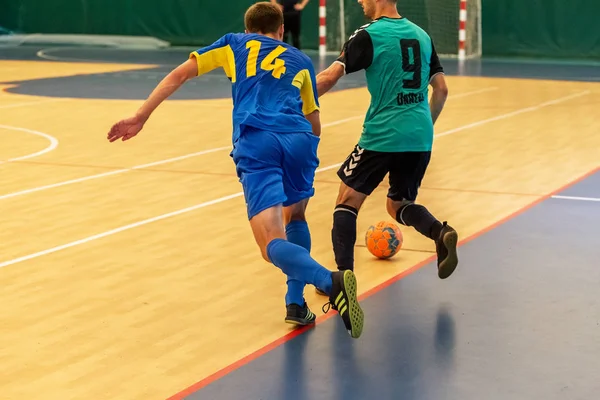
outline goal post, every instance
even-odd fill
[[[319,0],[319,56],[325,56],[327,52],[327,42],[326,31],[327,25],[326,21],[327,7],[327,0]],[[342,6],[344,0],[338,0]],[[345,18],[341,18],[342,21]]]
[[[398,9],[401,14],[427,31],[434,41],[438,54],[442,57],[463,59],[476,58],[482,56],[481,43],[481,0],[398,0]],[[319,55],[339,53],[343,44],[354,30],[368,22],[356,0],[319,0],[319,14],[320,18],[319,35],[320,40]]]
[[[461,61],[467,58],[474,58],[481,57],[482,51],[481,0],[460,0],[459,17],[459,48],[458,57]]]

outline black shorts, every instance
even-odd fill
[[[370,195],[378,186],[389,172],[389,186],[388,197],[395,201],[416,201],[418,191],[430,160],[431,152],[380,152],[363,149],[357,145],[342,165],[338,171],[338,175],[344,184],[361,193]]]

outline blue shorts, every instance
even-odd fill
[[[320,141],[319,137],[309,133],[276,133],[253,129],[245,129],[234,145],[231,155],[236,166],[236,171],[243,188],[249,219],[268,208],[279,205],[288,206],[314,196],[314,176],[319,163],[317,152],[318,145]]]

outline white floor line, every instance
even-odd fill
[[[37,52],[36,56],[42,59],[53,61],[72,62],[102,63],[109,63],[111,62],[106,60],[90,59],[86,59],[70,57],[53,56],[48,53],[55,51],[60,50],[80,49],[80,47],[74,46],[65,46],[63,47],[55,47],[42,49]],[[108,50],[114,50],[114,48],[108,48]],[[106,48],[97,48],[99,49],[106,50]]]
[[[36,101],[22,103],[18,103],[5,105],[0,105],[0,109],[4,109],[21,107],[35,105],[60,102],[70,100],[72,99],[62,98],[58,98],[56,99],[52,99]]]
[[[98,234],[45,250],[0,263],[0,268],[4,267],[59,251],[105,237],[134,228],[175,216],[199,209],[235,198],[242,196],[242,191],[231,195],[225,196],[211,201],[205,202],[189,207],[155,217],[144,220],[117,228]]]
[[[477,94],[485,93],[488,92],[498,90],[498,87],[486,87],[488,88],[484,88],[477,90],[469,92],[461,93],[455,95],[451,94],[448,97],[448,99],[454,99],[461,98]]]
[[[588,197],[567,196],[558,195],[556,195],[550,196],[555,199],[570,200],[580,201],[595,202],[600,202],[600,198]]]
[[[73,184],[115,175],[136,170],[173,162],[206,154],[219,151],[230,150],[232,147],[221,147],[207,150],[206,150],[168,159],[121,169],[82,177],[47,185],[32,188],[5,194],[0,196],[0,200],[17,197],[23,195]],[[322,128],[327,128],[348,122],[354,120],[364,118],[364,115],[360,115],[344,119],[323,124]],[[453,97],[464,97],[498,89],[495,87],[490,87],[458,94]]]
[[[567,96],[563,97],[550,101],[542,103],[538,105],[525,108],[480,121],[461,127],[444,132],[436,135],[437,138],[452,134],[458,131],[475,127],[480,126],[487,123],[504,119],[508,118],[525,113],[536,111],[542,108],[549,106],[558,104],[563,102],[569,100],[586,95],[591,93],[591,91],[588,90],[580,92]]]
[[[19,127],[4,125],[0,125],[0,129],[9,130],[27,133],[42,137],[49,141],[49,145],[45,148],[37,152],[18,157],[13,158],[5,160],[0,160],[0,165],[6,163],[17,161],[20,161],[36,157],[47,153],[57,148],[59,141],[54,137],[46,133]]]
[[[111,171],[69,180],[47,185],[32,188],[2,195],[0,195],[0,200],[17,197],[18,196],[50,189],[101,178],[114,175],[120,174],[131,171],[168,163],[177,161],[197,156],[231,149],[231,146],[223,147],[210,149],[172,158],[135,166]]]
[[[217,204],[239,197],[243,196],[243,192],[238,192],[233,194],[197,204],[192,206],[126,225],[98,234],[94,235],[65,244],[27,255],[9,260],[0,263],[0,268],[16,264],[21,262],[57,252],[61,250],[83,244],[121,232],[168,218],[186,213],[212,205]],[[588,93],[589,92],[582,92],[577,95],[573,95],[546,102],[534,107],[530,107],[526,109],[532,111],[548,105],[556,104]],[[475,124],[470,124],[463,127],[451,130],[451,133],[447,133],[445,136],[458,132],[472,128]],[[332,169],[340,165],[339,163],[318,169],[317,172],[321,172]],[[492,118],[484,121],[490,122],[497,120],[497,118]],[[510,116],[518,115],[521,112],[512,112]],[[507,114],[502,118],[508,118]]]
[[[478,90],[451,95],[448,96],[448,100],[456,99],[466,97],[491,91],[498,90],[498,87],[489,87],[483,88]],[[329,127],[339,125],[351,121],[359,119],[364,119],[364,114],[350,117],[336,121],[323,125],[323,127]]]

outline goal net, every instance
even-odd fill
[[[398,0],[398,9],[401,14],[424,29],[433,39],[438,54],[442,57],[476,58],[481,56],[481,0]],[[322,25],[320,29],[321,43],[325,42],[325,46],[321,46],[320,52],[338,53],[346,40],[354,30],[368,22],[356,0],[320,0],[321,4],[320,16]]]

